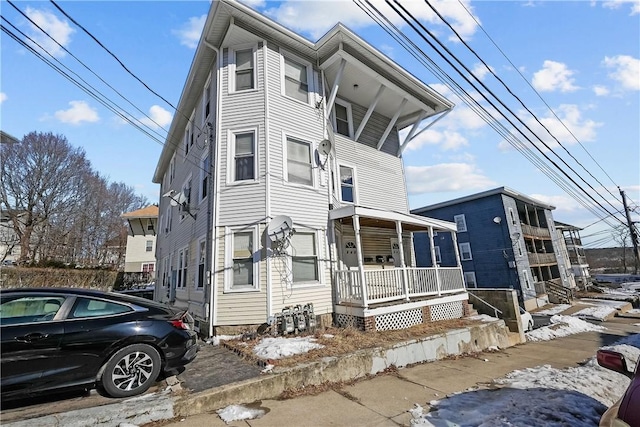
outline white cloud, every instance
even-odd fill
[[[481,63],[476,63],[478,64],[475,64],[472,70],[473,75],[475,75],[478,79],[483,80],[486,75],[490,72],[489,69],[491,70],[492,72],[495,71],[493,67],[489,66],[488,70],[486,66],[485,65]]]
[[[194,49],[196,48],[203,30],[207,15],[206,14],[198,17],[191,17],[181,28],[170,31],[179,38],[181,44],[189,48]]]
[[[8,99],[8,98],[6,94],[7,93],[1,92],[0,93],[0,104],[1,104]]]
[[[370,17],[363,12],[355,3],[341,0],[338,6],[334,7],[327,1],[301,1],[291,0],[282,2],[278,6],[264,10],[265,14],[283,25],[296,31],[307,33],[315,40],[319,38],[338,22],[342,22],[346,26],[355,30],[375,24]],[[437,0],[432,2],[441,15],[446,18],[463,38],[470,38],[478,28],[473,18],[464,7],[473,13],[469,0],[464,0],[460,3],[444,0]],[[416,18],[432,27],[436,25],[442,26],[442,22],[432,10],[423,3],[419,2],[406,2],[403,6],[409,10]],[[385,16],[396,25],[402,26],[405,22],[382,0],[373,0],[372,4]],[[450,40],[457,40],[454,35],[450,35]]]
[[[167,126],[171,123],[172,119],[172,114],[160,106],[154,105],[150,107],[148,117],[140,118],[140,122],[154,129]]]
[[[99,121],[99,117],[97,111],[93,109],[84,101],[70,101],[69,104],[72,107],[67,110],[59,110],[54,113],[55,118],[64,123],[68,123],[76,125],[80,124],[83,122],[87,122],[91,123]]]
[[[553,206],[556,207],[557,211],[568,212],[580,211],[584,210],[583,205],[578,203],[575,199],[567,195],[562,195],[552,196],[540,194],[531,194],[529,197]]]
[[[631,10],[630,15],[632,16],[640,13],[640,2],[637,0],[609,0],[602,3],[603,8],[616,9],[624,5],[631,5]]]
[[[494,185],[496,183],[487,177],[472,164],[462,163],[444,163],[431,166],[407,166],[406,171],[408,193],[413,195],[424,193],[455,191],[463,190],[467,191],[484,189]]]
[[[577,90],[579,88],[574,85],[573,71],[568,69],[565,64],[549,60],[545,60],[542,69],[534,73],[532,83],[536,90],[550,92],[558,90],[562,92],[569,92]]]
[[[624,89],[633,90],[640,90],[640,60],[627,55],[619,55],[614,57],[605,57],[603,64],[608,68],[614,69],[608,76],[620,83]]]
[[[582,143],[596,140],[596,132],[597,128],[602,126],[602,123],[584,118],[578,106],[573,104],[563,104],[555,109],[556,117],[551,113],[544,117],[538,116],[539,120],[549,131],[553,135],[565,146],[577,144],[576,139]],[[558,142],[533,118],[521,111],[520,115],[530,129],[552,149],[559,147]],[[549,151],[538,139],[529,134],[529,136],[534,143],[539,146],[542,151]],[[511,144],[503,140],[499,145],[500,149],[505,150],[511,148]],[[524,137],[519,139],[524,141]]]
[[[604,86],[598,85],[597,85],[593,87],[593,92],[594,92],[596,96],[607,96],[610,92],[608,88]]]
[[[67,47],[71,41],[71,36],[75,31],[67,22],[61,20],[55,15],[49,11],[27,7],[25,13],[36,25],[29,23],[30,30],[28,35],[39,45],[53,56],[59,58],[64,57],[66,53],[59,45],[41,31],[46,32],[62,46]],[[35,26],[41,27],[42,31]]]

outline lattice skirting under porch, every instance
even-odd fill
[[[335,320],[338,326],[343,327],[353,327],[364,330],[375,330],[379,331],[388,330],[396,330],[408,328],[415,325],[432,321],[448,320],[464,317],[464,308],[463,301],[454,301],[424,307],[384,314],[367,317],[365,318],[354,315],[338,313]]]

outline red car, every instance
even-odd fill
[[[631,383],[624,394],[619,401],[607,410],[603,415],[600,422],[600,426],[627,427],[640,427],[640,357],[636,364],[636,368],[634,373],[628,371],[626,362],[624,356],[620,353],[614,351],[601,349],[597,353],[597,361],[599,365],[606,368],[625,375],[631,379]]]

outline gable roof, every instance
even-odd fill
[[[290,30],[256,11],[234,0],[215,0],[212,4],[178,104],[177,111],[171,125],[153,177],[153,182],[160,183],[174,153],[180,145],[180,137],[188,122],[188,117],[196,106],[217,57],[217,51],[224,46],[225,40],[231,31],[248,32],[273,41],[279,46],[309,59],[324,70],[328,79],[335,74],[341,59],[347,59],[352,64],[360,65],[365,64],[372,78],[384,83],[386,87],[392,88],[389,92],[402,92],[408,99],[408,112],[398,122],[397,126],[401,129],[415,122],[418,117],[424,118],[439,114],[452,108],[454,104],[443,97],[340,23],[337,24],[315,43]]]
[[[144,208],[122,214],[121,217],[125,219],[136,218],[158,218],[159,213],[159,209],[157,205],[151,205]]]

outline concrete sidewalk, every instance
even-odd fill
[[[452,393],[465,391],[473,387],[489,387],[493,379],[501,377],[514,370],[548,364],[557,368],[571,367],[594,356],[599,347],[613,343],[624,336],[640,332],[637,319],[616,318],[602,324],[608,329],[602,332],[588,332],[544,342],[532,342],[496,352],[486,352],[474,357],[455,358],[416,365],[329,390],[313,396],[306,396],[285,400],[264,400],[247,406],[264,409],[266,413],[261,419],[231,422],[231,426],[248,426],[252,427],[292,425],[299,426],[387,426],[410,425],[411,415],[407,412],[417,403],[426,407],[429,401],[441,399]],[[171,422],[153,424],[154,427],[218,427],[227,426],[213,410],[207,413],[175,419]]]

